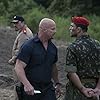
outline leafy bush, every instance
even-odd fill
[[[51,4],[52,0],[34,0],[38,5],[42,5],[43,7],[48,8],[49,5]]]
[[[99,24],[100,20],[100,17],[95,15],[91,15],[87,17],[91,20],[90,21],[89,32],[92,37],[98,40],[100,40],[100,22]]]
[[[45,17],[49,17],[49,16],[45,11],[45,10],[40,9],[42,8],[32,8],[34,9],[30,10],[25,14],[24,15],[25,20],[26,18],[26,22],[30,28],[33,32],[34,33],[36,33],[38,30],[38,25],[40,20]]]
[[[51,4],[48,9],[49,12],[51,13],[51,12],[57,15],[66,16],[64,17],[71,15],[77,15],[92,14],[96,14],[100,15],[99,10],[100,12],[100,1],[96,0],[54,0]]]
[[[66,18],[55,16],[54,15],[54,19],[56,23],[57,27],[57,31],[55,35],[55,38],[59,40],[68,41],[66,40],[71,41],[72,40],[70,36],[69,31],[70,21],[69,23],[70,19],[71,18]]]
[[[0,26],[7,26],[8,22],[7,24],[8,21],[6,17],[2,16],[0,16]]]
[[[42,18],[47,17],[54,19],[56,23],[57,27],[57,33],[55,34],[55,38],[58,39],[64,40],[67,41],[72,41],[72,37],[71,39],[69,32],[70,20],[70,16],[72,15],[68,15],[66,14],[69,10],[71,14],[73,11],[77,11],[77,13],[81,11],[76,9],[78,8],[76,6],[76,8],[72,6],[70,6],[71,4],[74,5],[74,4],[77,5],[77,0],[54,0],[54,1],[48,9],[49,10],[51,11],[48,13],[47,14],[47,10],[40,5],[41,6],[37,6],[37,4],[32,0],[20,0],[22,1],[18,0],[12,0],[4,1],[6,0],[1,0],[0,5],[0,9],[1,7],[0,12],[1,13],[0,20],[0,25],[4,26],[5,25],[9,25],[11,20],[13,16],[17,14],[18,15],[22,15],[25,19],[28,26],[30,27],[33,32],[34,33],[38,32],[38,26],[39,22]],[[95,14],[90,14],[90,15],[88,14],[87,18],[90,19],[91,23],[89,27],[89,31],[88,31],[90,35],[96,39],[100,40],[100,36],[99,34],[100,30],[99,25],[100,27],[100,17]],[[74,10],[69,9],[69,7],[73,9]],[[92,0],[88,1],[90,2]],[[90,4],[89,4],[90,6],[92,5]],[[84,2],[86,1],[81,1]],[[56,11],[56,15],[55,13]],[[65,2],[67,3],[64,3]],[[82,5],[81,6],[82,8]]]
[[[8,0],[8,6],[6,15],[6,17],[7,15],[10,20],[13,16],[17,15],[21,15],[25,14],[28,10],[32,9],[32,8],[37,6],[36,3],[35,3],[31,0],[26,1],[28,0],[10,0],[12,1]]]

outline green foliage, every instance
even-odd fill
[[[4,2],[0,2],[0,15],[2,16],[6,14],[6,9],[3,3]]]
[[[37,7],[36,3],[33,2],[33,0],[27,0],[29,1],[25,0],[1,0],[0,5],[0,10],[1,16],[5,16],[8,17],[9,21],[8,19],[9,22],[13,16],[16,15],[22,15],[26,13],[26,12],[34,7]]]
[[[45,12],[46,11],[40,8],[33,8],[33,9],[28,11],[24,16],[24,17],[26,20],[26,22],[30,28],[33,32],[34,33],[36,33],[38,30],[38,25],[40,20],[45,17],[49,17],[49,15]]]
[[[38,5],[42,5],[43,7],[48,8],[49,5],[51,4],[52,0],[34,0]]]
[[[54,0],[50,6],[49,5],[48,11],[51,13],[58,15],[65,16],[65,17],[69,15],[77,15],[92,14],[96,14],[100,15],[99,10],[100,12],[100,1],[96,0],[97,1],[93,0]]]
[[[8,21],[6,17],[2,16],[0,16],[0,26],[7,26],[8,22],[7,24]]]
[[[0,5],[0,11],[1,15],[0,18],[0,25],[4,26],[5,25],[9,25],[10,21],[11,21],[13,16],[17,14],[18,15],[20,15],[24,17],[28,26],[30,27],[33,32],[34,33],[38,32],[38,26],[39,22],[42,18],[47,17],[54,19],[56,23],[57,27],[57,33],[55,34],[55,38],[59,40],[59,39],[67,41],[72,41],[72,37],[71,39],[69,32],[70,20],[70,16],[72,16],[67,14],[70,12],[70,14],[80,14],[80,11],[83,11],[83,8],[86,6],[88,8],[90,8],[94,5],[92,5],[88,3],[92,1],[91,0],[87,1],[87,0],[82,1],[80,0],[54,0],[49,8],[48,9],[49,13],[48,15],[47,10],[40,5],[41,6],[37,6],[37,4],[33,2],[33,0],[15,0],[1,0]],[[99,36],[100,28],[100,17],[95,14],[88,14],[87,18],[90,19],[91,23],[89,29],[89,31],[90,35],[96,39],[100,40],[100,34]],[[97,7],[92,8],[94,9],[94,8],[97,9]],[[84,4],[88,4],[84,6]],[[79,1],[81,2],[77,2],[78,1]],[[96,3],[95,5],[97,5]],[[76,5],[78,6],[75,6]],[[80,8],[82,9],[79,9]],[[87,11],[88,13],[88,10]]]
[[[91,22],[90,23],[89,32],[92,37],[100,41],[100,17],[95,15],[91,15],[89,16],[88,16]]]
[[[70,37],[69,28],[71,20],[70,19],[71,17],[70,16],[66,18],[55,16],[54,15],[54,19],[57,25],[57,33],[55,34],[55,38],[59,40],[60,39],[61,40],[68,41],[69,42],[73,40],[75,38]],[[90,24],[89,27],[88,32],[90,35],[92,37],[100,41],[100,17],[95,15],[89,15],[84,17],[88,18],[90,20]]]
[[[11,17],[15,15],[21,15],[25,13],[27,12],[25,11],[32,9],[34,7],[36,7],[36,4],[31,0],[26,1],[28,0],[14,0],[12,1],[8,1],[8,16]]]
[[[57,31],[55,35],[55,38],[59,40],[68,41],[66,40],[71,41],[72,40],[69,33],[69,29],[70,21],[69,23],[70,19],[71,18],[67,18],[67,19],[62,17],[56,16],[55,15],[53,19],[55,20],[57,27]]]
[[[66,11],[68,11],[69,7],[68,9],[68,0],[54,0],[51,4],[47,10],[49,11],[47,12],[54,14],[62,16],[65,15]]]

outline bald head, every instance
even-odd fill
[[[48,28],[54,26],[56,26],[55,22],[51,19],[47,18],[43,18],[40,22],[39,24],[39,28],[45,28],[43,29]]]
[[[39,28],[38,37],[42,40],[44,41],[45,39],[46,41],[52,38],[56,32],[56,23],[51,19],[47,18],[43,18],[40,22],[39,24]]]

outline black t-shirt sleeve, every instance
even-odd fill
[[[56,47],[56,52],[55,59],[53,63],[56,63],[58,60],[58,52]]]
[[[31,50],[32,52],[32,48],[28,45],[23,45],[20,50],[18,55],[17,58],[18,59],[22,61],[27,64],[28,64],[32,53]]]

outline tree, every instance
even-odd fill
[[[52,1],[53,0],[34,0],[38,5],[42,5],[43,7],[48,8]]]
[[[48,11],[51,13],[56,14],[62,16],[60,15],[64,16],[73,15],[78,15],[91,14],[91,13],[94,14],[92,13],[96,14],[100,14],[99,12],[100,10],[100,1],[98,0],[54,0],[50,6],[49,5]]]

